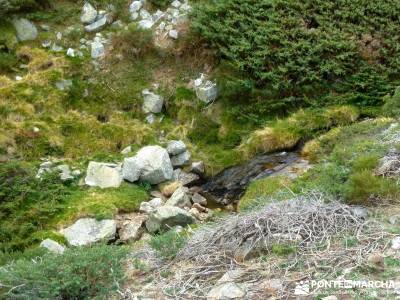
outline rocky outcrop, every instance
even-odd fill
[[[97,186],[101,188],[119,187],[122,181],[121,167],[119,165],[110,163],[104,163],[91,161],[88,166],[85,181],[86,184],[90,186]]]
[[[65,247],[60,244],[57,242],[51,239],[45,239],[40,243],[40,247],[45,248],[49,251],[56,254],[63,254],[64,250],[65,252]]]
[[[185,226],[191,224],[195,222],[193,216],[186,211],[178,207],[174,206],[163,206],[158,208],[155,212],[151,213],[148,220],[146,222],[146,227],[148,231],[152,233],[157,232],[161,230],[168,230],[175,226]]]
[[[71,246],[83,246],[87,245],[103,240],[107,241],[115,238],[116,230],[116,220],[104,220],[98,221],[92,218],[84,218],[78,220],[71,226],[61,230],[60,232],[66,239]]]

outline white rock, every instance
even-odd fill
[[[43,31],[50,31],[50,26],[45,24],[41,24],[40,27]]]
[[[174,0],[171,4],[173,7],[178,8],[183,4],[179,1],[177,0]]]
[[[125,158],[123,163],[122,170],[122,178],[126,180],[132,182],[138,181],[141,173],[141,171],[142,165],[135,156],[133,157]]]
[[[234,282],[227,282],[219,284],[218,284],[212,288],[208,294],[207,295],[207,300],[219,300],[238,299],[242,299],[245,297],[246,293],[241,286],[240,286]]]
[[[57,89],[61,91],[67,90],[71,88],[73,84],[72,81],[73,80],[60,80],[55,83]]]
[[[186,151],[187,148],[184,142],[180,140],[173,140],[167,143],[167,150],[170,155],[177,155],[182,153]]]
[[[51,50],[55,52],[59,52],[63,51],[63,47],[60,46],[54,43],[53,44],[51,48]]]
[[[70,57],[75,57],[75,50],[71,48],[68,48],[66,55]]]
[[[151,19],[151,15],[147,10],[143,9],[142,9],[139,14],[141,15],[139,16],[143,19]]]
[[[63,35],[62,34],[61,32],[57,32],[56,37],[57,40],[61,40]]]
[[[131,13],[131,20],[134,21],[138,19],[139,15],[137,12],[133,12],[135,13]]]
[[[155,94],[155,93],[149,91],[149,90],[146,89],[142,91],[143,101],[143,111],[146,113],[160,113],[162,109],[164,101],[163,97]]]
[[[136,157],[141,166],[141,171],[140,180],[149,182],[151,184],[156,184],[172,179],[173,170],[171,162],[167,151],[163,148],[159,146],[146,146],[139,150],[139,151],[135,157]]]
[[[192,7],[187,3],[185,3],[181,5],[179,9],[182,11],[188,12],[191,11]]]
[[[188,194],[188,189],[185,187],[179,187],[179,188],[175,190],[175,191],[172,195],[167,201],[165,205],[172,206],[176,206],[182,208],[188,207],[189,208],[191,207],[191,203],[190,198]]]
[[[143,29],[151,29],[154,24],[154,22],[150,19],[145,19],[140,21],[139,20],[138,27],[138,28]]]
[[[176,155],[175,155],[171,157],[171,162],[174,167],[176,167],[186,165],[190,162],[191,155],[189,151],[186,151],[180,154]]]
[[[163,205],[163,202],[161,198],[153,198],[153,199],[149,201],[149,203],[153,208],[157,208]]]
[[[148,124],[153,124],[155,121],[155,115],[151,113],[152,114],[148,114],[145,119]]]
[[[149,214],[151,213],[155,210],[149,202],[147,202],[143,201],[145,202],[141,202],[140,206],[139,211],[143,213]]]
[[[169,33],[169,37],[174,38],[172,39],[177,39],[178,37],[178,31],[173,29],[174,30],[170,30]]]
[[[97,11],[90,3],[86,2],[83,7],[82,9],[81,22],[85,24],[89,24],[94,22],[96,19],[97,15]]]
[[[45,48],[50,48],[51,46],[51,41],[47,40],[46,40],[42,42],[42,47]]]
[[[191,166],[191,172],[195,173],[199,175],[200,175],[204,174],[205,170],[204,162],[203,161],[199,161],[197,162],[193,162]]]
[[[71,173],[69,166],[65,164],[55,167],[60,173],[60,179],[63,181],[69,180],[74,178]]]
[[[85,26],[85,30],[88,32],[95,32],[100,30],[108,23],[109,17],[108,15],[105,15],[93,23],[89,24],[90,25]]]
[[[132,151],[132,147],[130,146],[128,146],[124,148],[120,153],[123,155],[127,155]]]
[[[165,29],[166,25],[166,23],[162,21],[162,23],[161,21],[158,27],[159,30],[162,31]]]
[[[135,0],[137,1],[133,1],[130,5],[129,9],[130,13],[134,13],[139,11],[142,7],[143,5],[141,1]]]
[[[60,232],[67,240],[70,245],[75,246],[82,246],[91,244],[97,242],[101,240],[110,240],[114,238],[116,233],[116,220],[104,220],[98,221],[92,218],[84,218],[78,220],[71,226],[61,230]]]
[[[191,224],[195,222],[193,216],[186,211],[178,207],[174,206],[162,206],[158,208],[154,212],[150,214],[149,218],[146,222],[146,227],[149,232],[152,233],[162,230],[166,230],[170,229],[175,226],[185,226]]]
[[[118,165],[114,164],[106,163],[102,163],[91,161],[88,166],[85,181],[86,184],[90,186],[97,186],[101,188],[119,187],[122,181],[121,169]]]
[[[96,59],[104,56],[105,54],[105,49],[103,44],[99,42],[95,42],[91,43],[91,57],[94,59]]]
[[[164,13],[162,11],[158,10],[152,15],[152,19],[154,23],[158,22],[162,17],[163,19]]]
[[[16,77],[15,75],[15,79],[16,81],[20,81],[24,78],[22,77],[17,75]]]
[[[40,247],[45,248],[49,251],[57,254],[61,254],[65,251],[65,247],[61,245],[57,242],[51,239],[45,239],[40,243]]]
[[[173,171],[173,180],[178,181],[184,186],[191,184],[198,180],[199,180],[199,175],[192,173],[188,173],[179,168]]]
[[[398,236],[392,239],[392,244],[391,248],[395,250],[400,250],[400,236]]]
[[[204,83],[203,83],[198,86],[195,87],[196,94],[197,98],[206,103],[210,103],[216,99],[218,95],[218,91],[216,83],[210,82],[212,81],[208,81]]]
[[[19,18],[21,19],[13,19],[12,23],[16,31],[18,39],[21,41],[25,41],[34,40],[37,38],[38,34],[37,28],[36,27],[33,23],[28,20],[24,18]]]

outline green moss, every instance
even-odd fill
[[[191,128],[187,135],[190,140],[194,143],[205,144],[216,144],[218,141],[218,135],[219,125],[211,120],[205,116],[200,114],[194,121],[193,128]]]
[[[267,199],[271,197],[280,190],[284,189],[290,185],[290,181],[286,178],[280,177],[268,177],[260,180],[252,181],[243,196],[240,200],[238,208],[241,211],[250,209],[260,204],[260,198]],[[265,201],[262,201],[262,204],[265,204]]]
[[[296,252],[296,248],[293,246],[281,244],[273,244],[271,248],[271,252],[276,255],[281,256],[287,256],[291,254]]]

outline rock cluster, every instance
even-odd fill
[[[158,10],[152,14],[145,9],[145,0],[134,0],[129,7],[129,11],[131,15],[131,20],[135,21],[138,20],[138,27],[142,29],[151,29],[158,25],[155,31],[157,35],[162,35],[169,38],[173,39],[177,39],[179,35],[178,25],[186,21],[188,12],[190,12],[191,8],[187,1],[181,2],[178,0],[174,0],[169,8],[165,11]]]
[[[66,164],[63,164],[62,161],[56,160],[47,160],[40,164],[38,171],[36,175],[37,178],[42,178],[44,174],[49,173],[59,173],[59,176],[62,181],[65,181],[73,179],[79,177],[81,174],[80,170],[76,169],[72,169],[71,171],[70,167]]]

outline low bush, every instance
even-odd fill
[[[173,259],[179,251],[185,245],[186,241],[186,237],[181,233],[177,233],[173,229],[162,234],[151,237],[153,238],[149,241],[149,245],[157,252],[160,257],[167,259]]]
[[[400,87],[398,87],[395,91],[393,96],[388,95],[384,97],[384,104],[382,108],[383,111],[385,115],[392,117],[396,117],[400,116]]]
[[[91,247],[84,247],[65,250],[62,256],[49,253],[32,260],[21,259],[10,264],[0,268],[0,281],[2,288],[0,295],[6,295],[7,299],[104,299],[110,297],[119,287],[124,281],[124,263],[128,252],[127,248],[119,246],[103,245],[98,245]]]

